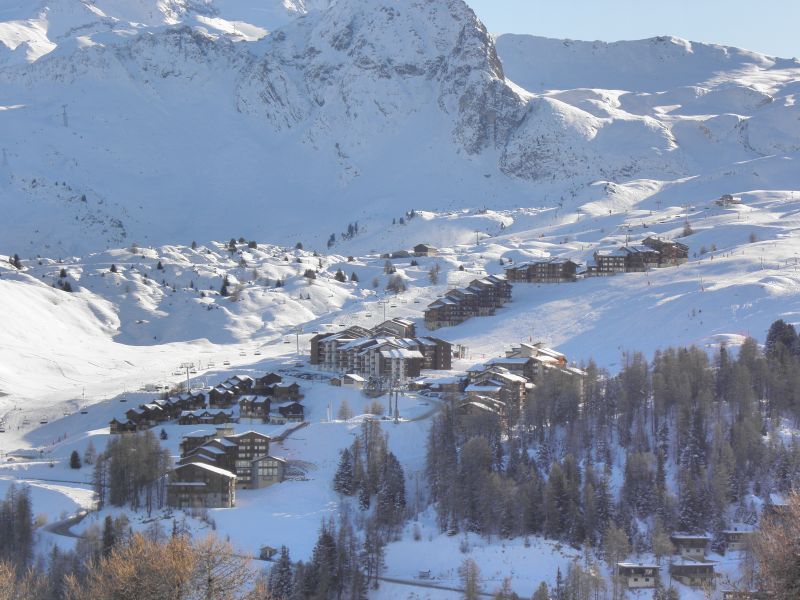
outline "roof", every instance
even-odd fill
[[[344,378],[350,379],[354,381],[364,382],[367,379],[357,374],[349,373],[344,375]]]
[[[286,460],[282,458],[269,455],[266,455],[255,458],[250,462],[257,462],[269,459],[277,461],[282,463],[286,463],[287,461]]]
[[[187,463],[187,464],[176,466],[175,471],[189,467],[194,466],[208,471],[216,474],[222,476],[229,478],[236,478],[236,475],[224,469],[203,463]]]
[[[381,350],[380,353],[383,358],[392,359],[403,359],[424,358],[422,354],[416,350],[410,350],[403,348],[390,348],[392,349]]]

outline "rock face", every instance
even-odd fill
[[[0,234],[33,246],[58,239],[62,251],[147,239],[165,243],[184,230],[183,215],[189,199],[195,208],[197,236],[214,235],[218,220],[246,211],[264,236],[326,231],[332,217],[347,222],[355,212],[395,216],[396,206],[437,209],[486,204],[518,206],[543,190],[560,195],[602,180],[621,183],[634,179],[665,181],[688,177],[767,155],[798,152],[800,144],[795,96],[800,64],[748,52],[668,38],[611,44],[558,41],[524,36],[501,36],[497,44],[464,0],[286,0],[221,2],[212,0],[94,0],[47,0],[32,9],[24,0],[13,0],[0,27],[0,82],[4,89],[0,122],[4,132],[0,190],[17,210],[13,231],[0,226]],[[313,207],[313,220],[301,213]]]
[[[340,0],[328,11],[301,19],[269,38],[264,53],[244,76],[238,92],[239,110],[268,119],[277,130],[304,125],[313,140],[340,126],[356,143],[359,136],[381,130],[416,112],[434,110],[451,123],[454,140],[470,155],[492,146],[501,147],[524,114],[525,101],[505,83],[502,66],[495,52],[494,43],[477,17],[461,0],[395,2],[388,0]]]

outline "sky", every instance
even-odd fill
[[[665,1],[641,0],[466,0],[491,33],[525,33],[547,37],[610,41],[648,38],[660,35],[671,35],[695,41],[729,45],[785,58],[800,57],[800,0],[669,0]]]

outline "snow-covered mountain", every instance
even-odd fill
[[[488,205],[497,208],[537,205],[581,193],[600,180],[633,187],[642,200],[640,180],[671,183],[707,177],[720,180],[719,193],[768,188],[758,177],[728,183],[726,173],[751,172],[745,162],[782,155],[787,177],[800,144],[800,121],[795,99],[800,63],[738,50],[668,38],[612,44],[555,41],[527,36],[501,36],[496,43],[463,0],[397,2],[392,0],[287,1],[201,0],[50,0],[38,6],[13,2],[0,12],[0,126],[3,130],[0,189],[13,217],[0,224],[6,252],[59,255],[131,244],[174,243],[187,235],[204,240],[243,236],[288,244],[299,238],[318,246],[353,220],[382,222],[410,208],[440,210]]]
[[[320,1],[236,0],[48,0],[40,5],[10,1],[0,11],[0,197],[3,203],[0,254],[22,256],[24,273],[0,273],[0,305],[20,323],[41,316],[38,328],[6,329],[6,388],[23,385],[44,360],[55,373],[54,393],[98,373],[82,363],[67,377],[46,355],[66,338],[81,339],[104,370],[143,364],[145,354],[124,345],[194,353],[193,340],[206,338],[199,346],[278,342],[296,325],[331,326],[339,313],[358,323],[384,286],[380,254],[425,241],[447,249],[440,260],[459,284],[457,266],[467,265],[467,274],[502,271],[498,262],[562,254],[585,264],[595,250],[652,234],[678,238],[688,218],[697,233],[686,240],[697,263],[680,282],[665,272],[635,306],[615,311],[630,289],[615,282],[571,287],[475,327],[452,331],[455,338],[486,353],[500,352],[526,321],[578,357],[597,355],[597,342],[628,326],[632,309],[648,319],[678,305],[681,316],[701,307],[690,289],[718,290],[713,305],[738,305],[734,326],[717,318],[663,330],[663,338],[630,337],[642,349],[694,341],[708,343],[725,334],[764,330],[775,317],[797,315],[795,253],[800,141],[800,63],[731,48],[665,38],[610,44],[551,40],[527,36],[492,37],[463,0],[356,0]],[[417,317],[424,303],[443,290],[427,284],[426,264],[401,269],[411,286],[406,312]],[[326,274],[309,290],[292,250],[297,242],[330,255],[307,259]],[[260,252],[233,257],[210,242],[239,238],[258,241]],[[215,297],[224,274],[245,285],[241,304]],[[70,297],[50,288],[63,266],[80,293]],[[359,273],[360,285],[332,281],[337,268]],[[723,194],[734,194],[743,204],[719,209],[713,202]],[[577,323],[567,318],[570,303],[587,312]],[[188,249],[192,239],[212,249],[207,255]],[[419,217],[400,226],[400,219],[413,207]],[[115,261],[127,266],[116,276],[107,271]],[[731,262],[701,260],[715,252]],[[286,278],[288,287],[275,291],[276,278]],[[616,360],[615,347],[603,359],[608,366]],[[357,221],[358,235],[341,236]],[[157,258],[167,271],[153,272]],[[776,316],[776,298],[786,305]]]

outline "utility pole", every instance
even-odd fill
[[[186,388],[187,392],[191,392],[190,381],[190,370],[195,366],[193,362],[185,362],[180,364],[180,368],[186,370]]]
[[[298,325],[295,329],[296,339],[296,349],[297,355],[300,355],[299,340],[299,335],[304,332],[302,326]]]
[[[66,105],[62,105],[62,115],[63,125],[65,128],[69,126],[68,123],[68,118],[66,109]]]
[[[386,318],[386,307],[388,303],[388,301],[386,300],[382,300],[375,303],[379,306],[382,306],[383,310],[383,319],[385,322]]]

